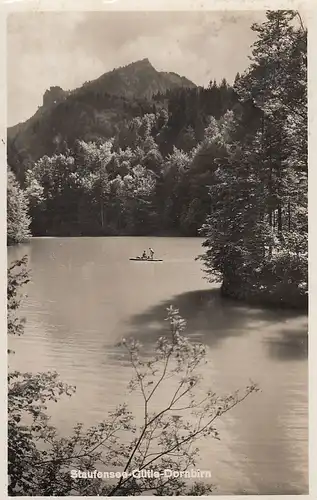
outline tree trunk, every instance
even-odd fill
[[[102,229],[104,229],[104,206],[103,199],[101,199],[100,202],[100,209],[101,225]]]
[[[277,218],[277,225],[278,233],[281,234],[282,234],[282,209],[280,201],[278,205]]]

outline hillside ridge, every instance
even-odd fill
[[[132,98],[144,98],[149,99],[154,94],[158,92],[162,92],[178,86],[194,88],[196,85],[184,76],[180,76],[175,72],[157,71],[151,63],[147,57],[116,68],[105,73],[93,80],[84,82],[81,86],[71,90],[65,90],[58,86],[52,86],[43,93],[43,103],[30,118],[24,121],[8,127],[8,136],[12,137],[23,129],[25,124],[42,115],[46,112],[65,100],[70,96],[84,90],[104,91],[110,94]],[[124,81],[127,76],[130,80]],[[135,81],[138,76],[140,81]],[[135,80],[131,81],[133,76]],[[152,82],[149,80],[152,76]]]

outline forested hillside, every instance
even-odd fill
[[[297,13],[290,11],[267,12],[267,22],[252,27],[258,36],[249,67],[231,86],[224,80],[219,84],[213,82],[206,88],[195,87],[191,82],[176,76],[177,84],[167,88],[165,72],[152,86],[153,73],[151,63],[143,62],[136,75],[123,71],[115,76],[125,82],[113,87],[111,74],[96,81],[98,85],[88,83],[51,108],[22,133],[11,136],[8,145],[8,162],[24,190],[30,206],[32,235],[76,236],[85,235],[139,235],[168,234],[190,236],[204,235],[206,252],[202,257],[208,276],[221,281],[224,293],[242,298],[261,298],[272,302],[302,305],[307,301],[307,65],[306,32]],[[133,80],[132,88],[140,89],[132,96],[126,76]],[[142,81],[142,70],[147,77]]]
[[[97,79],[87,82],[81,87],[72,91],[65,91],[59,87],[52,87],[44,93],[43,103],[29,120],[8,129],[8,150],[10,159],[18,154],[20,161],[28,166],[45,154],[52,154],[59,150],[59,146],[65,142],[72,147],[76,139],[82,139],[86,141],[104,140],[116,135],[124,122],[151,112],[155,109],[152,97],[159,92],[164,93],[169,89],[186,88],[196,88],[195,84],[185,78],[174,73],[160,72],[155,69],[148,60],[144,59],[104,74]]]

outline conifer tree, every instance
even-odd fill
[[[19,186],[14,174],[8,169],[7,178],[7,244],[12,245],[24,242],[28,240],[30,236],[30,232],[29,228],[30,224],[30,219],[28,213],[28,201],[26,196],[22,189]]]

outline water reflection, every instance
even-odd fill
[[[283,329],[274,337],[267,339],[268,352],[272,358],[283,361],[306,360],[308,356],[308,336],[307,327],[302,325],[295,329]]]
[[[265,326],[274,331],[274,337],[269,337],[266,341],[269,347],[269,354],[273,357],[283,360],[292,359],[307,359],[307,319],[300,313],[296,311],[266,309],[247,305],[222,297],[217,288],[210,290],[196,290],[176,295],[151,307],[140,314],[134,315],[128,321],[131,326],[131,335],[146,343],[152,343],[154,338],[160,336],[166,327],[164,320],[167,308],[172,305],[178,308],[181,314],[187,321],[186,335],[192,338],[196,337],[211,347],[214,347],[228,338],[246,335],[250,331],[255,333]],[[298,323],[298,329],[287,328],[287,324],[294,325],[294,321]]]
[[[204,373],[203,385],[213,387],[219,395],[246,386],[250,378],[259,383],[262,390],[226,416],[218,425],[222,441],[214,443],[204,439],[201,445],[201,468],[211,469],[219,494],[255,493],[270,494],[306,493],[308,480],[307,462],[307,318],[297,312],[277,311],[254,307],[222,298],[217,288],[212,288],[202,277],[198,263],[193,260],[200,251],[200,240],[188,238],[55,238],[33,240],[30,245],[10,249],[9,261],[29,253],[32,281],[26,289],[28,296],[22,308],[27,320],[25,336],[14,340],[15,355],[12,360],[15,368],[34,371],[57,370],[65,382],[77,384],[77,395],[52,407],[52,419],[62,433],[67,433],[79,419],[89,426],[103,419],[107,412],[126,398],[133,408],[138,403],[127,395],[126,386],[131,374],[126,357],[116,344],[121,338],[132,335],[142,342],[147,355],[153,351],[155,340],[167,330],[166,310],[171,304],[178,308],[187,321],[187,336],[208,345],[210,362]],[[164,260],[163,265],[129,262],[129,258],[152,246]]]

